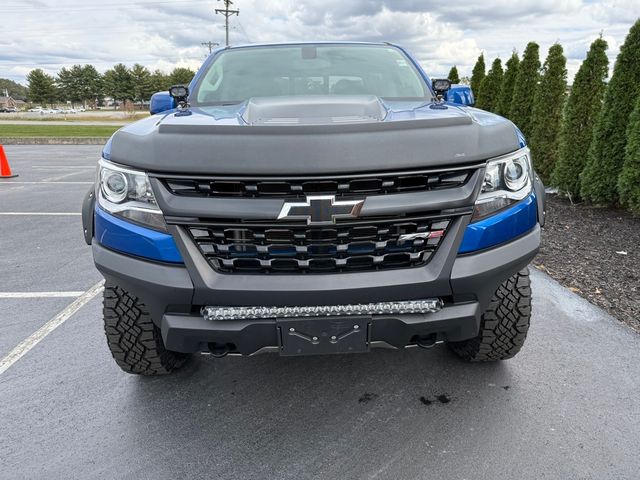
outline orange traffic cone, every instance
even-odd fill
[[[0,145],[0,178],[10,178],[19,176],[16,174],[12,174],[4,149],[2,145]]]

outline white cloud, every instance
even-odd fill
[[[398,42],[414,53],[432,76],[444,76],[455,63],[462,75],[469,74],[479,53],[484,50],[488,65],[494,57],[508,58],[515,47],[521,53],[529,40],[539,42],[544,57],[549,46],[558,41],[565,47],[570,75],[575,73],[592,40],[602,32],[610,47],[609,53],[612,64],[630,26],[640,15],[640,0],[468,0],[462,4],[428,0],[234,0],[241,16],[231,18],[231,37],[233,43],[311,40],[368,40]],[[223,18],[213,13],[221,4],[213,0],[117,0],[110,2],[94,0],[6,0],[2,8],[3,33],[0,39],[0,77],[9,77],[21,81],[30,69],[40,67],[53,74],[62,66],[76,63],[94,63],[100,71],[117,63],[141,63],[153,69],[169,70],[177,66],[198,67],[208,50],[200,42],[224,42]]]

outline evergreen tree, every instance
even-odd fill
[[[139,64],[135,64],[130,71],[132,86],[132,99],[138,102],[142,105],[144,101],[148,101],[154,92],[152,91],[151,74],[147,68]]]
[[[93,65],[85,65],[82,72],[83,84],[82,99],[85,105],[89,102],[94,105],[103,97],[103,78]]]
[[[476,63],[472,71],[472,77],[471,75],[470,85],[473,93],[476,98],[479,94],[481,84],[486,74],[485,71],[486,71],[484,55],[482,52],[478,58]]]
[[[535,95],[531,124],[532,131],[530,141],[532,156],[536,171],[544,181],[548,181],[557,160],[564,102],[566,98],[567,80],[566,58],[563,53],[563,47],[559,44],[555,44],[550,47],[547,58],[544,62],[542,76]]]
[[[510,108],[513,96],[514,88],[519,67],[520,61],[515,49],[511,57],[505,64],[506,68],[503,78],[502,84],[495,111],[497,114],[508,118],[510,115]]]
[[[640,20],[637,20],[631,29],[618,55],[610,81],[605,93],[604,105],[598,119],[588,156],[587,164],[581,176],[581,196],[596,204],[615,204],[618,199],[617,186],[625,155],[626,133],[630,115],[635,105],[637,97],[640,92]]]
[[[34,103],[42,103],[40,104],[52,103],[56,100],[57,94],[53,77],[47,74],[41,69],[33,69],[27,76],[29,100]]]
[[[458,84],[460,83],[460,79],[458,71],[456,66],[454,65],[450,70],[450,71],[447,78],[451,81],[452,84]]]
[[[493,62],[491,68],[481,84],[479,94],[476,103],[476,107],[487,111],[494,112],[496,108],[502,85],[503,77],[503,72],[501,60],[497,57]]]
[[[131,74],[129,70],[124,64],[120,63],[115,66],[104,74],[104,93],[108,96],[112,97],[114,101],[124,101],[133,99],[134,95]]]
[[[180,67],[176,67],[169,75],[170,85],[183,85],[188,86],[195,74],[195,72],[188,68]]]
[[[586,58],[576,74],[564,114],[564,122],[561,130],[559,156],[551,177],[552,184],[575,199],[580,196],[580,175],[586,163],[586,154],[589,150],[593,135],[593,128],[602,107],[602,100],[606,87],[605,80],[608,74],[607,42],[600,37],[592,43]]]
[[[63,66],[59,71],[55,80],[55,85],[57,89],[57,93],[59,97],[63,100],[70,100],[72,95],[71,80],[71,74],[70,70]]]
[[[621,203],[627,206],[636,214],[640,214],[640,94],[638,97],[635,108],[630,118],[626,137],[625,158],[621,174],[619,178],[618,187]]]
[[[540,61],[539,60],[539,45],[534,42],[530,42],[526,48],[521,62],[519,66],[514,88],[512,101],[510,107],[510,118],[523,133],[527,138],[531,133],[531,120],[534,97],[534,92],[536,91],[539,78]]]
[[[74,65],[69,69],[64,67],[57,73],[56,84],[58,91],[59,97],[63,100],[71,102],[72,106],[83,101],[84,99],[84,71],[82,65]]]
[[[150,84],[152,92],[154,93],[156,92],[167,91],[171,85],[168,76],[159,70],[157,68],[151,75],[150,80]]]

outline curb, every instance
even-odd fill
[[[104,145],[107,141],[109,137],[0,137],[0,144],[7,145]]]

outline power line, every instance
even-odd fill
[[[225,5],[225,9],[215,9],[215,14],[223,14],[225,17],[225,30],[226,46],[229,46],[229,17],[233,15],[239,16],[239,10],[237,9],[233,10],[229,8],[233,3],[233,0],[217,0],[219,1],[223,1]]]
[[[209,54],[211,54],[214,48],[212,47],[220,45],[218,44],[220,43],[208,41],[210,42],[202,42],[201,45],[209,48]]]
[[[247,34],[242,24],[238,17],[237,22],[243,34],[247,40],[248,43],[252,43],[251,39],[250,38]]]

